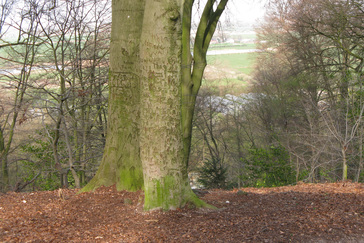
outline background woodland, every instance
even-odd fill
[[[194,119],[192,145],[189,170],[192,178],[198,175],[196,186],[201,185],[208,188],[228,188],[248,186],[269,187],[294,184],[299,181],[318,182],[344,180],[363,181],[363,118],[364,106],[363,94],[364,23],[364,2],[357,0],[282,1],[274,0],[267,4],[266,18],[257,25],[254,45],[246,44],[260,50],[249,54],[253,64],[247,64],[231,56],[233,64],[240,67],[236,77],[232,78],[222,71],[217,75],[208,69],[198,97]],[[82,187],[93,177],[101,159],[105,142],[107,119],[108,73],[111,12],[109,0],[46,1],[42,0],[18,1],[6,0],[1,2],[0,41],[0,156],[1,165],[0,184],[2,190],[51,190],[61,187]],[[217,35],[221,42],[227,42],[232,24],[222,22]],[[244,48],[245,44],[229,45],[225,44],[211,44],[211,49]],[[213,58],[209,58],[211,67],[224,66]],[[252,69],[244,70],[251,65]]]

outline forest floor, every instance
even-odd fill
[[[132,193],[123,191],[117,192],[114,187],[102,188],[90,193],[76,194],[78,190],[62,190],[26,193],[17,193],[11,192],[0,195],[0,242],[364,242],[364,184],[344,183],[310,184],[273,188],[245,188],[229,191],[219,190],[197,191],[202,199],[218,208],[217,210],[197,209],[187,207],[168,212],[158,211],[147,212],[143,211],[143,192]]]

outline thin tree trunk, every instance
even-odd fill
[[[299,158],[300,157],[296,156],[296,184],[298,182],[300,173],[300,169]]]
[[[195,107],[196,100],[201,84],[204,71],[207,64],[206,59],[206,54],[212,37],[215,31],[218,21],[226,6],[228,0],[221,0],[214,11],[214,0],[208,0],[203,11],[196,35],[193,51],[193,58],[192,60],[190,43],[191,29],[192,7],[195,0],[185,0],[183,7],[182,39],[182,66],[181,74],[182,80],[181,84],[182,100],[182,122],[184,151],[184,159],[187,166],[190,153],[192,132],[192,123]]]
[[[2,172],[3,186],[6,191],[9,186],[9,176],[8,157],[9,153],[13,140],[17,119],[19,115],[20,109],[23,104],[25,92],[27,87],[27,83],[30,75],[30,69],[28,74],[25,70],[27,66],[27,60],[25,60],[21,74],[15,95],[14,110],[10,126],[9,131],[8,139],[4,147],[1,152]],[[34,56],[32,60],[33,63]],[[7,123],[7,118],[5,123]],[[3,137],[3,132],[2,135]],[[4,138],[3,139],[4,142]]]
[[[79,177],[73,167],[74,165],[74,160],[72,146],[70,142],[70,138],[68,129],[66,123],[66,122],[63,118],[64,125],[63,123],[64,127],[65,141],[67,146],[68,154],[68,165],[73,177],[75,181],[75,186],[76,188],[80,188],[80,181]]]
[[[355,182],[359,182],[360,180],[360,176],[363,165],[363,133],[361,125],[360,124],[359,137],[359,163],[357,173],[355,180]]]
[[[346,152],[346,148],[344,145],[342,148],[342,157],[343,161],[342,168],[343,166],[342,170],[343,168],[342,180],[345,181],[347,180],[348,167],[347,164]]]
[[[359,127],[359,162],[357,173],[355,180],[355,182],[359,182],[360,180],[360,176],[363,165],[363,133],[362,122],[360,122]],[[361,80],[359,78],[360,89],[360,93],[362,93],[363,88]],[[360,101],[359,103],[361,108],[362,104],[362,96],[360,96]]]

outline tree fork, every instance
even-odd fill
[[[227,4],[228,0],[224,0],[220,1],[215,11],[213,10],[213,6],[216,0],[210,0],[206,3],[197,31],[194,45],[193,60],[191,56],[191,50],[190,43],[192,11],[194,0],[185,0],[183,8],[182,39],[182,121],[183,131],[184,153],[184,159],[187,166],[190,152],[192,132],[192,123],[197,95],[200,88],[205,68],[207,64],[206,60],[206,56],[209,45],[216,28],[218,22]]]
[[[119,190],[134,190],[144,187],[145,197],[144,209],[148,210],[160,208],[166,210],[178,208],[190,203],[198,207],[205,207],[214,208],[201,200],[194,194],[190,186],[187,169],[191,143],[192,121],[196,97],[200,87],[203,73],[206,65],[206,54],[208,46],[216,27],[217,22],[228,0],[221,0],[214,12],[213,7],[215,0],[208,0],[199,28],[194,50],[194,63],[190,53],[190,39],[191,17],[193,0],[165,0],[157,1],[149,0],[138,2],[132,0],[122,1],[113,0],[113,11],[110,68],[110,86],[108,131],[104,154],[99,170],[95,176],[83,191],[92,190],[102,185],[108,186],[116,183]]]

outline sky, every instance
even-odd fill
[[[222,22],[226,22],[226,19],[228,19],[230,23],[235,23],[239,22],[245,24],[253,25],[257,23],[257,19],[262,18],[265,12],[264,3],[269,0],[229,0],[226,8],[223,14],[220,19]],[[198,9],[196,4],[194,11],[194,15],[193,13],[194,23],[198,22],[199,18],[198,16],[200,15],[203,9]],[[200,0],[203,7],[207,0]],[[194,2],[197,4],[199,1]],[[197,11],[200,14],[196,14]]]
[[[264,3],[268,0],[229,0],[228,5],[225,11],[225,12],[221,18],[222,21],[227,18],[232,22],[235,23],[238,21],[251,25],[255,24],[257,19],[263,17],[264,11]],[[17,36],[17,32],[15,33],[14,31],[14,35]],[[207,0],[201,0],[202,3]],[[9,37],[12,36],[9,32]]]
[[[231,14],[231,19],[241,21],[247,23],[252,23],[256,22],[257,19],[263,17],[264,13],[264,2],[266,1],[260,0],[230,0],[229,4],[228,5],[226,13]]]

